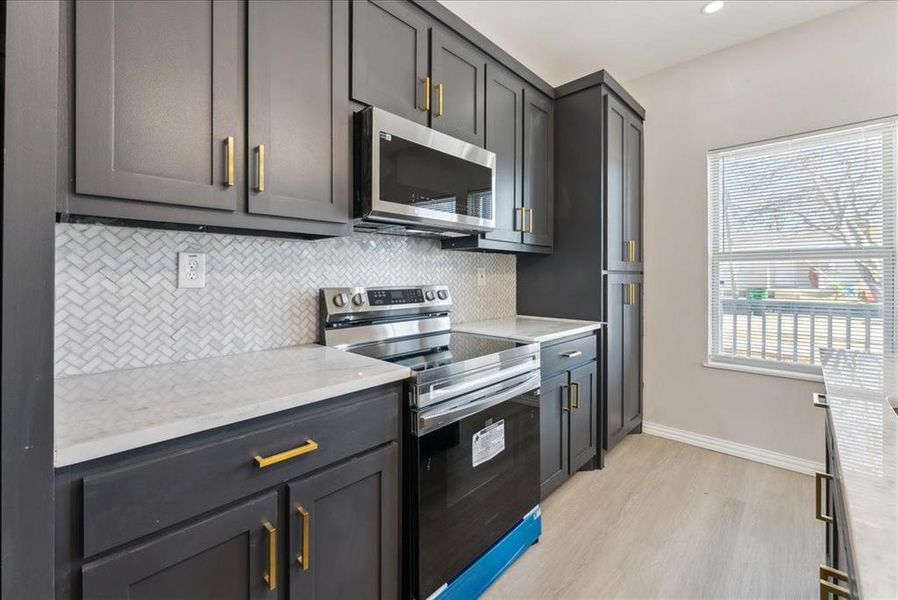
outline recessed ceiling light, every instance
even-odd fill
[[[702,12],[706,14],[713,14],[722,9],[725,4],[723,0],[714,0],[709,2],[702,7]]]

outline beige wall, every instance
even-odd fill
[[[811,407],[809,393],[822,388],[822,384],[702,367],[707,351],[707,225],[706,156],[708,150],[898,113],[898,2],[870,2],[628,82],[626,86],[646,108],[645,185],[645,420],[815,461],[822,460],[822,412]]]

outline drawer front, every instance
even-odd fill
[[[541,350],[541,374],[543,378],[550,377],[555,374],[596,359],[596,336],[591,333],[583,337],[569,338],[543,346]]]
[[[156,458],[117,469],[84,476],[83,484],[83,553],[87,557],[154,532],[192,517],[398,438],[399,432],[399,386],[359,393],[351,397],[326,401],[284,416],[285,422],[235,433],[233,437],[207,442],[198,441],[197,445]],[[302,453],[290,453],[281,461],[261,467],[256,458],[270,459],[295,448],[311,449],[310,439],[318,445],[316,449]]]

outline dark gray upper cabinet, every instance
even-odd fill
[[[606,377],[606,427],[604,442],[606,450],[610,450],[629,433],[639,428],[642,422],[642,331],[641,300],[642,274],[611,274],[607,276]]]
[[[249,163],[248,212],[275,216],[314,219],[342,223],[349,219],[349,182],[350,136],[348,75],[349,31],[349,8],[346,0],[313,0],[302,2],[259,1],[248,4],[248,125]]]
[[[428,112],[424,102],[429,73],[428,58],[428,23],[423,14],[410,3],[403,0],[354,0],[352,8],[352,98],[363,103],[376,106],[390,112],[422,124],[428,124]]]
[[[552,101],[529,87],[524,94],[524,144],[523,173],[524,177],[523,196],[523,204],[526,215],[524,231],[523,243],[541,246],[551,246],[553,242],[554,220],[554,113]]]
[[[278,495],[270,492],[263,497],[240,504],[184,526],[151,541],[113,554],[84,565],[82,572],[82,599],[87,600],[129,599],[134,600],[177,599],[256,600],[278,597],[265,580],[273,569],[277,578],[279,546],[278,531]]]
[[[569,438],[570,455],[569,462],[569,473],[573,474],[596,456],[597,424],[596,411],[597,365],[595,361],[571,370],[569,392],[572,397],[570,413]]]
[[[642,271],[642,178],[643,158],[642,135],[643,129],[642,120],[623,103],[610,94],[604,95],[606,117],[605,154],[606,163],[607,233],[606,268],[611,271]]]
[[[433,129],[482,147],[484,143],[484,113],[485,109],[484,74],[486,67],[486,56],[469,44],[454,36],[434,28],[431,35],[431,81],[432,89],[431,122]]]
[[[486,132],[485,147],[496,154],[495,185],[495,230],[484,235],[486,239],[519,243],[522,239],[523,175],[523,107],[524,85],[521,80],[492,62],[487,68],[486,85]]]
[[[289,556],[290,598],[297,600],[329,599],[333,598],[376,599],[398,598],[399,592],[399,498],[400,490],[398,449],[394,442],[386,447],[356,459],[331,468],[289,486]]]
[[[540,390],[540,466],[541,498],[545,498],[567,479],[568,473],[568,461],[570,455],[568,449],[569,420],[567,415],[568,407],[568,374],[564,372],[558,375],[542,380]]]
[[[241,168],[244,139],[242,60],[236,40],[242,35],[237,2],[201,0],[174,3],[79,1],[75,9],[75,188],[78,193],[170,204],[229,210],[236,210],[242,186]],[[228,152],[234,161],[233,176],[229,179]]]

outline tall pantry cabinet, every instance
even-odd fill
[[[628,434],[641,431],[642,423],[643,145],[644,110],[607,72],[600,71],[557,88],[555,106],[555,226],[553,255],[519,256],[517,279],[517,314],[595,320],[607,323],[599,335],[603,370],[600,376],[602,447],[609,451]]]

